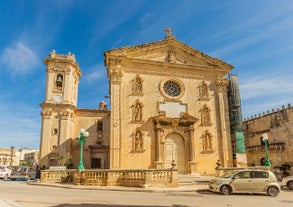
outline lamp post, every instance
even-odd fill
[[[90,134],[86,131],[84,130],[86,129],[81,128],[80,131],[80,136],[76,138],[78,143],[80,144],[80,161],[78,166],[78,170],[83,170],[85,169],[83,163],[83,144],[86,140],[89,135]]]
[[[11,146],[10,149],[10,154],[11,152],[10,157],[11,155],[10,164],[10,168],[12,166],[13,162],[13,156],[15,147],[13,146]]]
[[[265,133],[261,136],[263,137],[263,141],[265,144],[266,156],[265,160],[265,164],[263,165],[268,166],[272,166],[272,165],[269,159],[268,150],[268,137],[267,133]]]

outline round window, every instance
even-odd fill
[[[168,81],[164,84],[163,88],[165,93],[168,95],[172,97],[176,97],[180,95],[181,91],[180,85],[177,83],[173,81]]]
[[[160,90],[163,96],[164,96],[168,99],[171,99],[176,100],[180,98],[184,93],[184,88],[183,84],[180,80],[176,79],[166,79],[168,80],[163,80],[160,84]]]

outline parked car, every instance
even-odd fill
[[[293,176],[287,176],[283,178],[282,181],[282,187],[286,187],[291,190],[293,190]]]
[[[11,174],[11,170],[5,166],[4,165],[0,165],[0,178],[5,179],[7,179]]]
[[[281,190],[281,188],[275,176],[271,171],[261,170],[246,169],[232,172],[216,178],[209,181],[209,189],[214,192],[219,192],[224,195],[227,195],[231,193],[257,193],[264,192],[271,196],[277,196]]]
[[[15,171],[14,170],[11,174],[9,178],[9,179],[14,181],[14,180],[18,179],[25,180],[36,179],[36,169],[32,167],[25,166],[23,167],[18,167]]]

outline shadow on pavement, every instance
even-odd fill
[[[141,205],[121,205],[105,204],[94,204],[86,203],[82,203],[80,204],[59,204],[55,206],[51,206],[54,207],[151,207],[148,205],[149,206]],[[186,206],[177,205],[173,205],[173,207],[184,207]],[[159,206],[155,205],[158,207],[169,207],[167,206]]]

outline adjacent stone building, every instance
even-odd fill
[[[265,147],[264,143],[262,139],[265,132],[268,136],[269,150],[269,158],[271,162],[273,167],[293,166],[293,108],[289,103],[287,107],[284,106],[280,109],[269,111],[266,113],[260,114],[250,118],[244,119],[243,124],[247,157],[247,161],[249,166],[257,166],[264,165],[265,159]]]
[[[216,163],[219,159],[224,167],[233,166],[227,90],[228,82],[226,75],[232,70],[232,66],[220,60],[209,56],[175,39],[170,30],[166,30],[167,34],[164,40],[130,47],[124,47],[104,52],[109,82],[110,102],[110,111],[102,101],[98,109],[77,109],[78,84],[81,72],[73,54],[62,55],[56,54],[54,50],[45,60],[47,77],[45,100],[41,105],[42,109],[42,121],[40,154],[41,164],[47,167],[60,164],[61,158],[68,157],[67,164],[77,167],[79,160],[79,148],[75,138],[78,136],[80,128],[86,129],[90,134],[85,144],[83,157],[85,168],[122,169],[154,169],[171,168],[174,163],[180,173],[201,174],[215,174]]]

